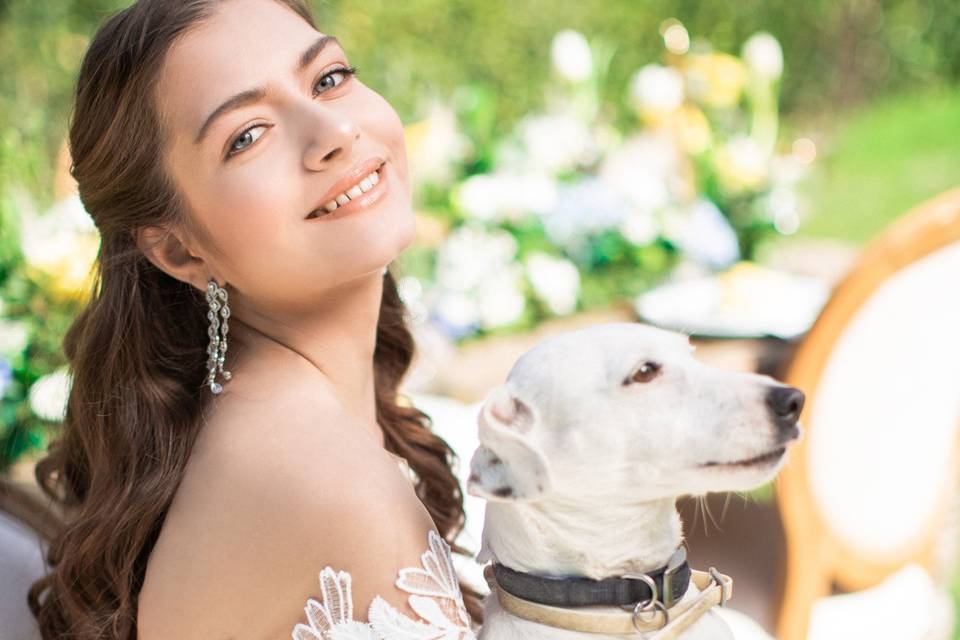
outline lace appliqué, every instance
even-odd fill
[[[414,620],[401,613],[378,594],[369,605],[367,624],[353,619],[351,575],[344,571],[335,572],[329,565],[319,573],[321,603],[312,598],[308,599],[305,609],[309,625],[297,624],[292,633],[293,640],[394,640],[398,639],[419,640],[477,640],[470,626],[470,618],[463,601],[449,546],[434,530],[428,531],[428,550],[421,555],[422,568],[402,568],[395,586],[410,594],[407,602],[422,620]]]

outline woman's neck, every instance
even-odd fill
[[[344,409],[363,423],[376,428],[379,441],[382,437],[376,424],[376,409],[374,356],[383,282],[382,277],[374,280],[365,279],[348,293],[338,293],[335,300],[328,299],[321,305],[295,313],[280,314],[275,312],[239,308],[230,319],[226,368],[236,367],[235,375],[241,375],[246,362],[258,361],[268,357],[272,366],[303,367],[305,376],[317,376],[319,384],[325,384]]]

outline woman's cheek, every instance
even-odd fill
[[[385,142],[398,174],[407,186],[409,183],[404,126],[397,112],[387,100],[377,92],[367,88],[371,101],[375,102],[375,108],[368,109],[368,113],[375,116],[369,119],[366,125],[378,141]]]

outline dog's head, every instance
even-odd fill
[[[592,500],[644,500],[714,491],[751,489],[771,479],[782,464],[788,444],[799,437],[798,419],[805,398],[802,393],[767,376],[721,371],[696,361],[687,336],[635,323],[608,323],[564,333],[542,342],[518,359],[505,383],[489,392],[478,415],[480,446],[472,457],[468,493],[493,501],[534,501],[552,496]]]

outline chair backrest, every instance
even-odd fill
[[[780,640],[805,640],[813,601],[830,593],[834,584],[850,592],[875,585],[908,563],[919,563],[935,576],[949,547],[942,532],[951,521],[960,461],[960,225],[960,189],[955,189],[924,203],[888,227],[864,251],[854,268],[838,287],[798,350],[785,380],[807,393],[807,405],[801,423],[806,433],[778,478],[777,491],[787,541],[787,575],[779,626]]]
[[[57,529],[59,521],[56,512],[45,507],[38,493],[31,492],[0,475],[0,638],[13,638],[25,640],[39,640],[41,636],[35,620],[27,604],[27,592],[32,583],[43,575],[48,569],[45,559],[48,544]]]

